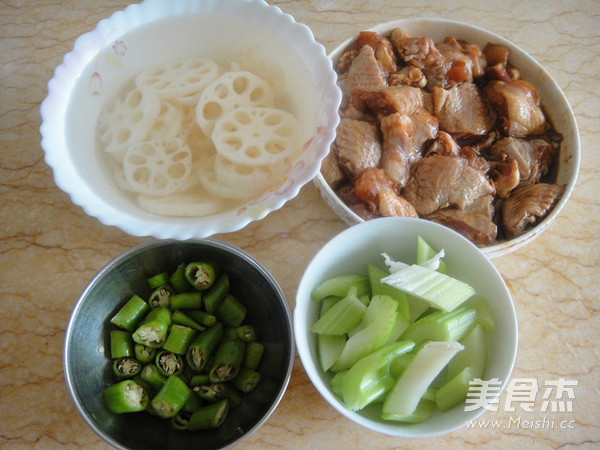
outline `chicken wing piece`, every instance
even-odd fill
[[[375,123],[368,122],[346,118],[342,118],[336,132],[336,142],[338,153],[338,161],[350,178],[354,179],[367,168],[379,166],[382,152],[378,127]]]
[[[382,86],[386,86],[386,76],[375,57],[374,51],[372,47],[365,45],[360,50],[358,54],[352,61],[347,72],[338,77],[338,83],[342,91],[343,97],[342,109],[346,108],[351,92],[356,89],[369,87]]]
[[[384,171],[387,177],[395,183],[399,187],[403,187],[407,182],[409,178],[412,164],[420,158],[420,153],[415,144],[415,134],[412,120],[409,116],[397,113],[385,116],[381,120],[380,125],[383,138],[383,153],[381,159],[381,167]]]
[[[404,196],[415,208],[419,215],[428,215],[441,208],[455,206],[462,209],[466,208],[479,198],[494,192],[493,185],[483,172],[462,163],[460,159],[450,156],[436,156],[421,159],[414,165],[413,172],[403,191]]]
[[[565,190],[565,186],[555,184],[539,183],[520,187],[514,190],[512,194],[504,203],[502,210],[502,224],[506,237],[509,239],[519,236],[527,231],[528,227],[535,224],[545,217],[553,207]]]
[[[399,86],[371,87],[354,89],[351,94],[350,103],[356,108],[363,111],[367,110],[379,115],[387,115],[395,113],[399,113],[405,115],[411,115],[419,113],[424,110],[423,94],[421,89],[409,86],[401,85]]]
[[[521,80],[514,80],[507,82],[496,80],[492,80],[483,90],[484,95],[488,102],[497,113],[503,131],[508,135],[515,137],[525,137],[534,134],[540,134],[544,132],[547,126],[544,114],[540,106],[540,100],[534,87],[525,81]]]

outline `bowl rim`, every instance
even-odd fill
[[[513,42],[496,33],[479,26],[460,21],[434,17],[417,17],[413,18],[397,19],[379,23],[363,30],[385,33],[403,25],[425,23],[443,26],[463,27],[482,34],[519,52],[521,57],[527,60],[535,69],[546,76],[556,93],[557,98],[563,105],[568,114],[573,130],[573,151],[568,160],[574,174],[566,185],[565,191],[548,215],[534,227],[518,237],[480,248],[490,258],[498,257],[514,251],[529,243],[546,230],[562,210],[570,197],[575,187],[579,173],[581,153],[581,140],[578,124],[572,108],[566,96],[558,84],[542,65],[527,52]],[[312,181],[330,208],[348,225],[352,225],[364,222],[362,218],[352,211],[337,195],[325,180],[320,170]],[[355,35],[348,37],[328,54],[334,63],[345,48],[357,39],[358,31]]]
[[[285,394],[290,381],[294,363],[296,348],[292,312],[281,287],[275,278],[260,261],[244,250],[228,242],[213,238],[195,238],[183,241],[174,239],[161,240],[153,239],[141,243],[119,254],[103,266],[91,279],[80,294],[68,320],[62,347],[63,355],[62,360],[63,372],[67,389],[72,400],[80,416],[95,433],[106,442],[119,449],[128,449],[99,428],[85,410],[76,390],[71,367],[73,361],[70,356],[69,347],[74,335],[74,323],[79,312],[82,308],[86,297],[108,272],[123,261],[134,255],[152,248],[174,245],[200,244],[209,246],[243,259],[253,266],[272,286],[283,309],[289,334],[289,356],[284,378],[277,395],[264,415],[252,428],[245,431],[245,433],[226,446],[231,447],[238,445],[257,431],[270,417],[279,405]]]
[[[86,214],[99,220],[102,224],[116,227],[133,236],[151,236],[161,239],[174,239],[204,238],[219,233],[227,233],[236,231],[255,221],[259,221],[297,196],[304,185],[314,179],[334,137],[334,131],[339,121],[337,110],[341,100],[341,92],[336,82],[336,75],[324,46],[316,40],[310,28],[276,6],[270,5],[264,0],[232,0],[225,2],[214,0],[188,0],[171,9],[160,0],[144,0],[114,12],[110,16],[99,21],[93,29],[77,37],[72,48],[64,56],[47,85],[47,94],[40,106],[41,123],[39,127],[45,162],[52,168],[55,183],[63,191],[68,194],[72,202],[83,209]],[[106,202],[78,171],[69,151],[64,118],[68,111],[71,100],[71,90],[77,83],[81,74],[105,48],[106,44],[136,28],[158,20],[196,14],[212,13],[225,15],[233,13],[235,17],[243,17],[260,24],[272,19],[274,31],[283,27],[289,31],[296,48],[298,41],[302,41],[310,51],[306,52],[306,67],[313,67],[317,65],[323,68],[321,84],[316,88],[319,98],[316,104],[318,109],[319,123],[315,122],[310,139],[304,145],[314,147],[314,164],[307,164],[299,158],[295,163],[300,167],[301,172],[294,177],[289,177],[278,187],[258,195],[248,201],[245,209],[240,206],[209,216],[187,217],[164,216],[144,212],[144,218],[138,218],[134,211]],[[105,43],[101,48],[97,48],[98,41]]]
[[[513,298],[502,276],[489,257],[470,241],[455,231],[437,223],[418,218],[396,217],[385,217],[363,222],[353,225],[334,236],[316,253],[307,266],[299,283],[296,296],[296,305],[294,309],[294,328],[297,351],[305,371],[315,388],[327,403],[352,422],[376,432],[391,436],[405,438],[422,438],[433,437],[447,434],[465,427],[466,420],[474,421],[487,411],[482,406],[465,420],[452,426],[426,433],[413,431],[405,429],[382,429],[374,422],[356,412],[348,410],[342,402],[318,376],[322,371],[317,361],[312,358],[309,347],[310,331],[303,323],[304,317],[300,315],[303,309],[303,304],[309,304],[312,300],[308,298],[301,298],[307,274],[318,259],[330,252],[337,242],[347,242],[352,241],[352,237],[362,233],[368,227],[389,229],[394,227],[399,228],[405,224],[416,227],[420,225],[432,228],[446,237],[450,237],[480,256],[480,262],[485,263],[489,271],[496,279],[503,292],[502,296],[507,300],[504,306],[508,319],[507,323],[514,345],[508,350],[510,354],[503,369],[502,387],[496,396],[497,399],[508,384],[515,366],[518,350],[519,333],[517,316]],[[410,424],[397,424],[405,427]]]

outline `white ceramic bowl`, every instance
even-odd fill
[[[413,36],[429,36],[436,42],[441,42],[447,35],[483,46],[489,42],[506,45],[511,51],[510,62],[522,71],[523,79],[529,82],[538,90],[547,114],[557,130],[564,138],[561,149],[556,180],[557,184],[566,185],[566,190],[551,212],[538,224],[519,237],[481,248],[490,257],[496,257],[513,251],[530,242],[549,226],[560,212],[568,200],[575,185],[580,163],[580,141],[578,127],[572,110],[563,92],[547,71],[534,59],[515,44],[496,34],[475,26],[451,20],[430,18],[417,18],[413,19],[403,19],[380,24],[369,29],[385,35],[390,33],[394,28],[400,27]],[[326,202],[340,218],[350,225],[365,221],[355,213],[333,192],[319,171],[314,181],[317,188]],[[335,67],[344,50],[357,38],[353,35],[333,50],[330,54]]]
[[[42,124],[40,129],[46,162],[52,167],[57,185],[71,196],[72,201],[105,224],[115,226],[132,235],[182,239],[204,237],[214,234],[235,231],[252,221],[261,219],[297,195],[301,187],[314,178],[333,138],[338,121],[337,109],[342,96],[335,82],[336,75],[323,46],[316,42],[310,29],[262,0],[189,0],[174,2],[158,0],[145,0],[138,4],[133,4],[100,22],[94,30],[79,37],[48,84],[48,95],[41,105]],[[96,126],[101,107],[122,92],[123,86],[143,70],[171,60],[191,57],[213,58],[224,63],[244,58],[244,62],[268,72],[273,78],[272,87],[279,105],[296,116],[302,125],[304,148],[292,163],[280,184],[234,209],[210,216],[185,218],[159,216],[145,212],[118,189],[103,163]]]
[[[517,319],[510,293],[501,276],[489,259],[472,243],[454,231],[435,223],[421,219],[403,218],[379,218],[353,226],[334,237],[312,259],[302,277],[297,290],[294,323],[296,345],[300,358],[311,381],[326,401],[338,411],[352,421],[369,429],[385,434],[400,437],[429,437],[444,434],[465,426],[467,421],[474,420],[487,410],[482,407],[473,411],[465,411],[463,406],[459,405],[443,413],[437,413],[421,424],[405,424],[383,421],[375,411],[368,408],[358,412],[349,411],[330,388],[331,375],[324,373],[319,364],[315,334],[309,330],[319,315],[319,303],[310,299],[310,292],[320,283],[335,276],[353,273],[366,273],[367,262],[382,265],[381,253],[386,252],[396,261],[415,262],[417,236],[420,235],[435,248],[445,250],[450,275],[471,284],[478,293],[487,299],[497,328],[489,336],[488,365],[483,379],[498,378],[505,386],[509,379],[516,357],[518,340]]]

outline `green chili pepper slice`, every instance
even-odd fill
[[[207,384],[203,384],[193,387],[192,390],[200,399],[208,401],[212,403],[221,399],[225,398],[225,394],[224,383],[209,383]]]
[[[149,305],[140,297],[134,294],[119,310],[110,320],[110,323],[118,327],[128,331],[133,331],[142,318],[147,314],[150,309]]]
[[[196,321],[187,314],[180,310],[175,310],[172,314],[172,323],[186,326],[193,329],[197,331],[203,331],[207,328]]]
[[[207,364],[210,357],[217,348],[223,337],[224,332],[223,325],[219,322],[214,326],[199,333],[186,352],[186,360],[193,371],[201,371]]]
[[[244,393],[250,393],[258,386],[261,381],[261,374],[253,370],[245,367],[241,367],[237,375],[231,382],[232,385]]]
[[[155,289],[150,296],[148,303],[152,309],[159,307],[170,308],[171,306],[171,299],[175,294],[174,288],[168,285],[161,285]]]
[[[178,355],[185,355],[197,332],[193,329],[179,324],[173,324],[170,329],[169,333],[163,347],[163,349]]]
[[[155,364],[158,369],[160,374],[164,376],[178,375],[182,372],[183,368],[183,361],[181,356],[175,353],[166,350],[162,350],[157,353],[155,360]]]
[[[109,386],[103,390],[103,398],[106,405],[109,410],[117,414],[143,411],[148,407],[149,401],[148,395],[144,388],[132,380],[125,380]]]
[[[123,357],[130,357],[134,356],[134,345],[131,333],[129,332],[118,330],[111,330],[110,333],[110,348],[111,358],[115,359]]]
[[[222,275],[218,277],[214,284],[204,295],[204,307],[208,313],[214,314],[228,293],[229,293],[230,285],[229,277],[227,273],[223,273]]]
[[[128,357],[122,357],[124,358],[119,358],[113,361],[113,372],[118,379],[132,378],[137,375],[141,372],[142,366],[139,361],[134,358]]]
[[[152,410],[159,416],[165,418],[170,418],[175,416],[183,407],[191,394],[191,391],[182,379],[176,376],[171,375],[151,401]]]
[[[185,273],[186,263],[180,263],[169,279],[169,284],[174,288],[177,293],[186,292],[190,290],[191,288],[190,284],[186,281]]]
[[[220,382],[225,382],[234,379],[238,374],[244,356],[246,344],[238,339],[229,339],[223,341],[218,348],[209,374],[210,379],[213,383]]]
[[[167,378],[161,374],[158,368],[153,362],[152,364],[148,364],[143,367],[140,373],[140,378],[145,382],[152,386],[154,389],[159,390],[165,383]]]
[[[223,301],[215,313],[216,317],[223,322],[224,325],[230,327],[237,327],[241,325],[245,318],[247,310],[245,306],[241,303],[232,295],[228,294]]]
[[[153,348],[160,348],[166,339],[168,330],[172,323],[169,309],[162,307],[157,307],[149,312],[140,325],[132,335],[134,342]]]
[[[255,341],[247,343],[246,350],[243,361],[242,365],[247,368],[255,370],[259,365],[263,355],[264,351],[264,345],[258,341]]]
[[[154,289],[159,287],[163,285],[169,284],[169,276],[168,272],[162,272],[160,273],[155,275],[147,279],[148,284],[151,289]]]
[[[135,344],[134,347],[135,358],[142,364],[147,364],[153,362],[155,358],[157,349],[140,344]]]
[[[192,262],[187,265],[185,269],[185,275],[186,279],[191,286],[198,290],[207,290],[214,284],[217,274],[215,266],[206,262]]]
[[[218,428],[225,420],[228,414],[229,408],[228,400],[224,399],[215,403],[200,408],[193,413],[189,420],[187,429],[193,431]]]
[[[200,309],[202,306],[202,292],[186,292],[176,294],[170,297],[170,308],[175,310],[184,309]]]

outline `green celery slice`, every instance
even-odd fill
[[[367,308],[358,298],[356,294],[356,287],[351,287],[346,296],[328,309],[311,327],[311,331],[318,334],[337,335],[342,335],[353,329],[356,325],[360,323],[363,317],[366,312]]]
[[[347,374],[349,370],[345,370],[343,371],[338,372],[331,378],[331,382],[330,380],[332,391],[341,399],[343,399],[343,394],[342,389],[345,375]]]
[[[440,411],[446,411],[461,403],[466,399],[469,389],[469,382],[475,378],[471,367],[466,367],[453,377],[445,384],[438,389],[435,396],[435,401],[437,406]]]
[[[437,253],[429,244],[426,240],[419,235],[417,239],[417,257],[416,264],[420,265],[434,257]],[[446,262],[442,259],[440,259],[439,267],[437,271],[444,274],[448,274],[448,267]]]
[[[411,295],[427,302],[432,306],[438,309],[446,311],[451,311],[475,294],[475,290],[468,284],[444,274],[418,265],[413,265],[393,273],[382,279],[382,282],[390,285]]]
[[[476,310],[477,314],[477,320],[485,332],[493,332],[495,329],[495,323],[490,309],[487,300],[479,295],[475,295],[465,302],[464,305],[472,308]]]
[[[421,399],[433,381],[448,363],[463,347],[459,342],[437,342],[433,341],[424,345],[400,377],[393,388],[384,401],[382,413],[386,417],[408,416],[414,413]]]
[[[342,397],[346,406],[352,411],[356,411],[361,409],[380,398],[394,386],[395,381],[389,372],[390,365],[393,360],[400,355],[409,351],[414,347],[414,343],[408,341],[404,341],[385,346],[371,353],[357,361],[348,371],[344,376],[341,387]]]
[[[336,371],[348,369],[361,358],[385,345],[393,329],[397,315],[398,302],[387,296],[378,295],[373,297],[363,316],[363,321],[366,326],[362,329],[351,336],[348,340],[340,356],[336,362],[330,369]]]
[[[346,343],[346,337],[343,335],[333,335],[319,334],[317,337],[317,347],[321,368],[326,371],[334,364],[343,350]]]
[[[392,363],[390,367],[390,373],[394,379],[398,379],[414,358],[416,353],[411,352],[409,353],[403,354],[397,357]]]
[[[390,344],[399,340],[399,339],[404,333],[409,326],[411,321],[402,314],[398,313],[392,330],[388,338],[387,343]]]
[[[351,287],[355,287],[357,290],[356,294],[358,298],[367,295],[371,296],[369,280],[366,275],[356,274],[351,274],[349,275],[343,275],[329,279],[325,281],[313,289],[311,293],[311,298],[314,300],[321,300],[329,296],[345,297]]]
[[[482,378],[486,369],[487,361],[487,341],[485,333],[480,325],[476,324],[461,341],[465,349],[448,363],[448,378],[450,379],[454,377],[466,367],[470,367],[473,378]]]
[[[423,314],[426,311],[430,308],[430,304],[427,302],[418,298],[412,296],[408,296],[409,312],[409,318],[411,323],[419,319]]]
[[[386,295],[397,301],[399,305],[398,308],[398,313],[404,315],[407,319],[410,317],[409,306],[409,302],[406,293],[387,284],[382,283],[381,279],[389,275],[389,273],[371,264],[369,264],[367,268],[371,291],[372,296],[379,295]]]
[[[414,412],[410,414],[406,414],[382,413],[382,418],[385,420],[416,424],[425,422],[432,414],[435,408],[435,402],[430,400],[422,399],[418,404]]]
[[[410,325],[402,336],[402,338],[411,340],[418,344],[428,340],[437,341],[460,341],[470,330],[476,323],[477,316],[475,310],[464,306],[461,306],[451,312],[440,311],[436,311],[423,317]]]

